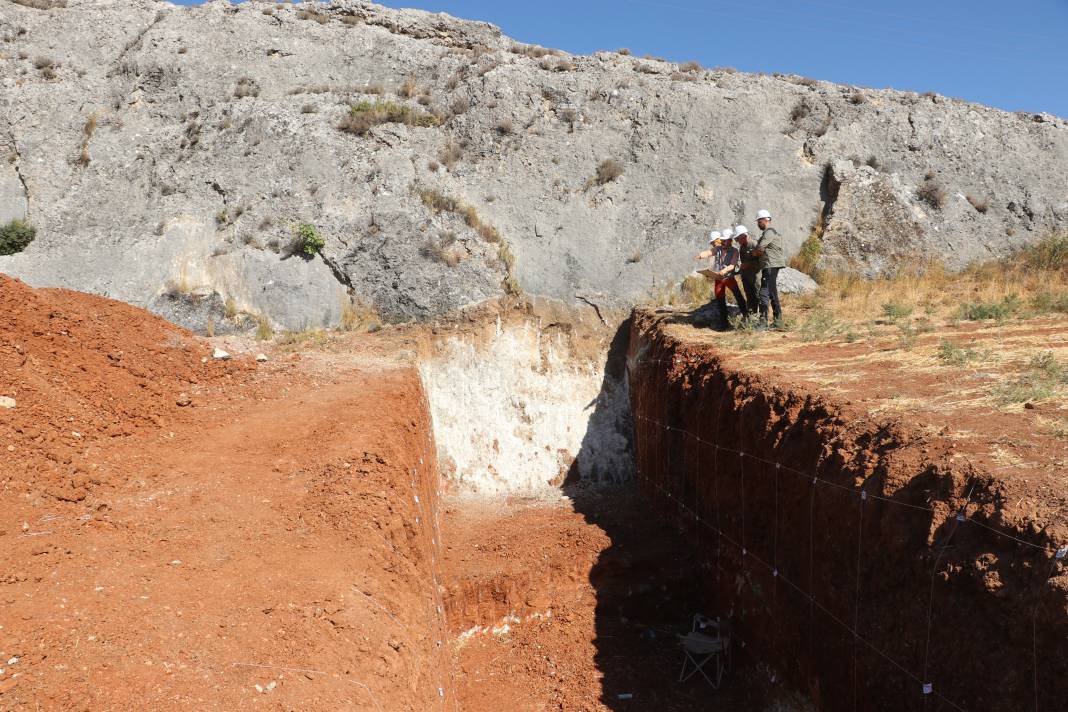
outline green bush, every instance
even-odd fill
[[[1056,235],[1050,235],[1022,249],[1019,255],[1032,270],[1049,271],[1068,270],[1068,233]]]
[[[980,358],[982,354],[975,349],[957,345],[944,339],[940,344],[938,358],[949,365],[962,366]]]
[[[800,337],[803,342],[810,342],[827,340],[839,331],[840,324],[834,318],[832,313],[821,309],[813,311],[800,326]]]
[[[312,257],[320,252],[325,245],[325,242],[314,226],[308,223],[301,223],[297,229],[297,245],[300,252],[307,256]]]
[[[0,255],[11,255],[21,252],[35,239],[36,229],[23,220],[15,219],[0,227]]]
[[[974,321],[992,319],[1003,321],[1016,314],[1020,311],[1022,305],[1017,295],[1010,295],[997,302],[978,302],[963,304],[959,307],[958,315],[961,319]]]
[[[894,302],[890,302],[882,305],[883,315],[892,321],[908,317],[912,314],[914,308]]]
[[[1052,312],[1059,313],[1068,313],[1068,292],[1057,294],[1050,292],[1042,292],[1032,297],[1030,306],[1037,314],[1043,314]]]

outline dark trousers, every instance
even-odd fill
[[[768,306],[770,301],[772,313],[775,321],[781,320],[782,314],[777,286],[777,279],[780,268],[764,268],[762,271],[762,280],[759,304],[761,321],[766,323],[768,319]]]
[[[726,299],[726,290],[730,289],[735,298],[742,316],[745,317],[748,311],[746,300],[734,277],[723,280],[720,280],[715,283],[714,291],[715,299],[719,308],[721,326],[725,329],[729,327],[728,313]]]
[[[748,316],[756,313],[758,308],[759,302],[758,288],[756,283],[757,279],[757,272],[752,271],[750,272],[742,272],[741,277],[742,285],[744,289],[746,300],[748,307]]]

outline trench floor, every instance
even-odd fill
[[[669,526],[629,487],[608,492],[582,493],[552,503],[515,499],[504,501],[445,500],[442,527],[446,576],[446,612],[454,646],[456,693],[465,712],[568,710],[730,710],[737,712],[768,709],[776,694],[760,667],[736,650],[735,665],[718,692],[697,677],[681,685],[677,680],[683,657],[675,634],[687,631],[694,612],[717,613],[703,608],[699,569],[692,542]]]

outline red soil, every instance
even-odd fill
[[[438,689],[452,693],[443,618],[436,589],[434,518],[436,476],[427,412],[417,375],[410,369],[362,371],[349,367],[322,379],[293,359],[260,367],[252,360],[214,361],[206,343],[141,311],[112,301],[59,290],[35,290],[0,276],[0,394],[17,400],[15,409],[0,409],[0,669],[0,708],[7,710],[148,709],[356,709],[423,710],[456,708]]]

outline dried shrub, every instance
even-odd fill
[[[814,79],[806,77],[800,77],[795,79],[791,79],[792,82],[798,85],[809,87],[817,86],[818,81]]]
[[[462,145],[450,140],[441,148],[438,158],[450,171],[463,156],[463,149]]]
[[[466,97],[456,97],[450,105],[450,109],[453,115],[461,115],[466,113],[470,107],[470,100]]]
[[[933,208],[939,209],[943,208],[947,199],[947,193],[940,183],[932,179],[927,179],[916,191],[917,198],[926,203]]]
[[[703,71],[703,68],[701,64],[695,61],[690,61],[680,66],[680,71],[690,73],[698,73]]]
[[[864,163],[875,170],[879,170],[881,165],[878,159],[875,155],[870,155]]]
[[[791,112],[789,117],[792,124],[797,127],[801,121],[811,115],[811,108],[806,101],[802,100],[795,105]]]
[[[260,93],[260,87],[254,79],[246,76],[239,79],[234,90],[234,97],[238,99],[248,97],[258,97]]]
[[[977,198],[969,194],[966,198],[967,200],[978,213],[986,214],[990,206],[990,201],[986,198]]]
[[[631,54],[631,50],[627,48],[621,48],[617,50],[617,53],[624,56],[630,56]]]
[[[408,77],[399,88],[397,94],[403,98],[412,98],[419,94],[419,88],[417,82],[414,77]]]
[[[734,74],[738,71],[736,68],[729,66],[718,66],[713,68],[713,72],[719,72],[729,74]]]
[[[47,10],[67,7],[67,0],[12,0],[12,3],[35,9]]]
[[[670,80],[675,81],[695,82],[699,80],[694,74],[690,74],[679,72],[675,72],[670,75]]]
[[[456,72],[450,76],[445,85],[448,91],[452,91],[456,89],[460,84],[462,77],[460,73]]]
[[[494,129],[499,135],[510,135],[514,133],[514,124],[510,118],[503,118],[496,122]]]
[[[354,15],[344,15],[339,18],[342,23],[351,27],[354,27],[358,25],[363,24],[363,20],[359,17]]]
[[[417,103],[422,106],[426,107],[430,105],[432,101],[431,97],[427,95],[420,95],[417,99]]]
[[[432,172],[437,172],[440,168],[440,164],[436,161],[432,160],[428,161],[427,168]]]
[[[298,10],[297,17],[302,20],[312,20],[322,25],[326,24],[330,21],[330,16],[312,9],[305,9]]]
[[[849,97],[849,102],[854,105],[859,105],[865,103],[867,100],[867,96],[860,92],[855,92]]]
[[[567,72],[574,71],[576,67],[571,61],[564,59],[554,59],[546,58],[539,61],[539,66],[542,70],[557,72]]]
[[[534,45],[513,45],[510,49],[511,53],[522,55],[534,59],[540,59],[547,56],[559,54],[559,51]]]
[[[408,106],[391,102],[373,102],[362,101],[352,106],[349,113],[343,118],[337,127],[342,131],[362,136],[375,126],[386,123],[401,123],[409,126],[428,127],[439,125],[440,120],[437,116],[423,112],[415,110]]]
[[[318,108],[313,104],[304,104],[301,108],[301,113],[306,114],[318,113]]]
[[[464,251],[456,245],[456,235],[451,231],[440,235],[438,239],[428,239],[421,251],[424,256],[451,267],[456,267],[465,257]]]
[[[624,172],[624,166],[614,159],[606,159],[598,165],[593,181],[597,185],[604,185],[618,179]]]
[[[272,7],[266,7],[261,10],[262,14],[267,15],[273,15],[275,11],[276,10]]]

